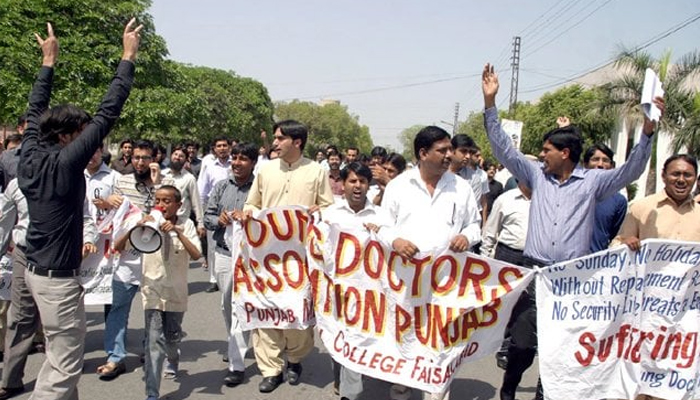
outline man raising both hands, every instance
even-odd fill
[[[60,105],[48,110],[53,78],[53,68],[59,54],[59,46],[50,23],[46,40],[35,34],[43,52],[43,63],[29,99],[28,121],[23,140],[18,179],[19,185],[27,200],[30,220],[26,236],[27,256],[26,283],[36,302],[43,324],[47,342],[46,359],[39,373],[31,400],[67,400],[78,399],[77,385],[82,371],[86,328],[85,311],[79,273],[83,236],[83,205],[86,190],[83,172],[92,156],[109,132],[119,115],[131,89],[135,68],[134,63],[140,39],[141,26],[134,28],[135,18],[126,25],[123,36],[123,54],[116,73],[95,117],[91,118],[86,112],[72,105]]]

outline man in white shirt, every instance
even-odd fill
[[[197,185],[197,180],[193,174],[184,168],[188,158],[186,147],[180,146],[176,146],[172,149],[169,167],[162,171],[163,176],[172,178],[174,185],[181,193],[181,197],[182,205],[178,211],[178,217],[183,217],[189,219],[193,211],[196,219],[196,224],[198,235],[203,236],[205,232],[203,220],[204,207],[201,201]]]
[[[213,152],[215,159],[211,162],[207,162],[203,160],[200,174],[197,181],[201,204],[208,204],[209,196],[217,182],[227,179],[230,170],[231,162],[230,152],[231,148],[231,141],[227,138],[222,136],[213,140]],[[214,270],[214,262],[215,242],[213,239],[211,231],[207,231],[206,235],[207,241],[206,257],[210,278],[210,285],[205,291],[209,293],[219,291]]]
[[[481,241],[480,223],[481,219],[473,191],[468,183],[448,170],[453,156],[453,150],[449,134],[441,128],[434,126],[428,126],[419,131],[414,140],[414,153],[419,162],[418,167],[405,172],[389,182],[385,190],[382,206],[389,212],[394,227],[380,230],[379,236],[402,257],[411,258],[419,252],[425,252],[446,247],[455,252],[463,252]],[[390,393],[392,399],[406,399],[410,396],[409,389],[395,384]],[[440,399],[449,397],[449,389],[445,392],[433,394],[431,399]]]
[[[487,212],[487,199],[486,194],[490,192],[487,173],[479,167],[480,150],[472,138],[463,134],[458,134],[451,138],[454,155],[450,166],[450,170],[467,181],[473,190],[482,222],[486,222]]]
[[[517,265],[523,265],[523,251],[525,244],[529,219],[530,198],[531,190],[520,183],[516,189],[505,192],[495,200],[491,214],[483,228],[482,235],[482,244],[480,250],[480,255],[494,258]]]
[[[372,177],[372,173],[368,167],[358,162],[351,162],[339,173],[343,183],[344,196],[329,207],[323,214],[323,221],[337,224],[343,228],[352,229],[366,229],[377,232],[380,228],[390,225],[390,218],[384,210],[374,204],[366,197]],[[343,366],[334,361],[334,387],[343,400],[356,400],[363,391],[362,375]]]

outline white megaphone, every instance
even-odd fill
[[[133,248],[140,252],[148,254],[153,253],[159,250],[163,243],[163,238],[159,228],[163,221],[163,216],[162,211],[158,208],[153,208],[150,214],[154,220],[152,221],[148,221],[142,225],[137,226],[132,229],[129,234],[129,240]]]

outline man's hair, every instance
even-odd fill
[[[587,149],[583,156],[583,160],[584,164],[588,164],[591,159],[597,150],[603,153],[612,161],[614,156],[614,152],[606,145],[602,143],[598,143],[593,145]]]
[[[173,194],[175,199],[178,203],[182,201],[182,197],[181,193],[178,188],[172,185],[162,185],[161,187],[156,190],[156,191],[163,190],[170,190]]]
[[[569,158],[574,164],[578,164],[583,150],[583,141],[579,129],[572,125],[554,129],[545,134],[542,141],[543,143],[549,141],[554,147],[560,151],[565,149],[569,149]]]
[[[124,144],[131,144],[132,146],[134,145],[134,141],[131,139],[127,138],[127,139],[122,140],[119,145],[120,150],[122,148]]]
[[[465,134],[458,134],[452,137],[451,142],[453,149],[466,148],[468,152],[472,153],[476,147],[476,143],[472,138]]]
[[[211,147],[212,149],[215,148],[217,142],[224,141],[228,144],[231,145],[231,140],[225,136],[218,136],[213,139],[211,143]]]
[[[46,110],[41,117],[40,122],[40,129],[42,136],[42,140],[49,143],[57,143],[59,139],[59,135],[64,134],[69,135],[81,130],[87,123],[91,121],[91,116],[85,111],[71,104],[62,104]]]
[[[420,159],[420,149],[430,149],[435,142],[448,138],[449,140],[450,136],[444,129],[436,126],[427,126],[420,130],[414,139],[414,154],[416,159]]]
[[[21,143],[22,141],[22,135],[18,134],[13,134],[6,137],[3,144],[4,144],[4,148],[7,148],[10,143]]]
[[[19,116],[17,122],[17,126],[23,126],[26,122],[28,118],[28,112],[25,112]]]
[[[170,154],[172,157],[172,154],[176,151],[181,151],[187,155],[187,149],[185,145],[179,144],[181,145],[175,145],[171,148],[171,152]]]
[[[340,158],[342,162],[342,156],[338,151],[334,150],[330,150],[329,152],[328,150],[327,156],[328,160],[331,156],[336,156]]]
[[[275,132],[279,129],[284,136],[288,136],[292,138],[292,140],[300,139],[301,141],[300,150],[303,151],[308,137],[308,131],[307,127],[303,124],[297,121],[293,120],[284,120],[274,124],[273,128],[273,132]]]
[[[366,178],[368,182],[372,180],[372,173],[370,169],[366,166],[360,162],[356,161],[345,166],[340,172],[340,178],[344,181],[348,178],[350,170],[357,175]]]
[[[677,160],[683,160],[689,164],[693,167],[695,172],[694,175],[697,175],[698,171],[698,164],[696,158],[689,154],[675,154],[668,158],[664,163],[662,172],[665,173],[669,164]]]
[[[158,144],[154,147],[156,147],[156,150],[162,154],[164,159],[168,156],[166,147],[160,144]]]
[[[359,155],[359,148],[352,146],[350,146],[346,148],[346,153],[349,150],[353,150],[357,152]]]
[[[133,144],[133,148],[134,150],[138,149],[143,150],[149,150],[152,157],[155,157],[155,146],[152,141],[144,140],[139,140],[134,143]]]
[[[488,160],[485,160],[483,164],[483,170],[486,171],[490,168],[492,167],[496,168],[497,167],[495,163]]]
[[[371,150],[370,155],[372,157],[381,157],[383,160],[387,158],[388,153],[386,149],[384,147],[380,146],[376,146]]]
[[[253,143],[241,142],[234,146],[231,150],[231,155],[241,155],[245,156],[250,159],[254,163],[256,163],[258,159],[258,149],[257,145]]]
[[[337,146],[331,144],[331,145],[326,146],[326,150],[325,148],[326,153],[330,152],[331,151],[335,153],[339,153]]]
[[[370,158],[368,155],[364,154],[359,154],[357,159],[356,161],[363,163],[369,163],[370,159]]]
[[[193,141],[189,141],[185,143],[184,146],[187,147],[193,146],[194,147],[197,149],[200,147],[198,143]]]
[[[390,153],[387,157],[385,163],[391,163],[397,170],[399,174],[401,173],[405,170],[406,166],[406,161],[404,157],[400,154],[396,153]]]

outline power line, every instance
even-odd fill
[[[524,59],[535,53],[560,38],[565,34],[579,25],[585,21],[591,16],[604,7],[609,4],[613,0],[607,0],[582,18],[577,22],[561,32],[557,32],[557,34],[549,40],[523,56]],[[565,24],[571,20],[571,19],[564,21],[555,28],[558,28]]]
[[[700,19],[700,13],[694,15],[674,26],[658,34],[634,48],[631,52],[637,52],[649,47],[663,39],[679,31],[694,22]],[[539,91],[562,85],[576,80],[588,74],[596,71],[615,61],[614,57],[603,62],[592,68],[568,77],[564,78],[559,81],[547,84],[543,84],[520,91],[520,93],[530,93]]]
[[[476,77],[482,75],[480,73],[476,74],[473,74],[441,79],[397,85],[369,89],[356,91],[337,93],[310,96],[287,98],[279,101],[303,100],[320,98],[325,97],[334,97],[355,95],[371,93],[405,88],[428,85],[433,84],[466,79]]]

